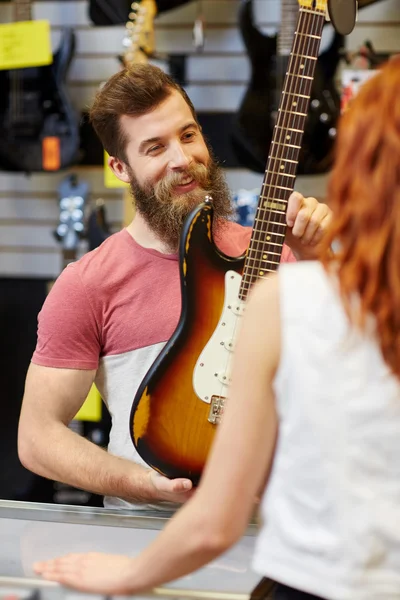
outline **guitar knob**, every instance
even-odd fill
[[[333,127],[329,129],[328,134],[332,139],[336,137],[337,132],[336,128]]]
[[[329,120],[329,116],[328,114],[324,112],[325,113],[321,113],[320,117],[320,121],[323,123],[327,123]]]
[[[316,110],[317,109],[318,109],[321,103],[320,102],[318,99],[313,99],[311,102],[311,108]]]

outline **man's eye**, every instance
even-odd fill
[[[152,146],[152,147],[148,149],[147,153],[149,154],[153,154],[160,150],[161,149],[161,145],[155,145],[157,146]]]
[[[192,139],[195,135],[195,132],[188,132],[184,134],[183,138],[184,140],[188,140]]]

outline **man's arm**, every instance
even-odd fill
[[[111,455],[91,442],[70,430],[67,425],[73,419],[85,400],[95,377],[96,370],[81,370],[44,367],[32,363],[28,371],[19,424],[18,439],[18,451],[21,462],[28,469],[42,476],[102,495],[117,496],[135,502],[163,501],[183,502],[190,496],[191,481],[183,479],[169,480],[131,461]]]
[[[35,572],[50,580],[87,592],[111,595],[121,594],[126,595],[137,594],[192,572],[226,551],[240,538],[254,509],[255,497],[267,484],[275,450],[278,428],[278,420],[273,389],[273,382],[280,355],[281,342],[278,277],[272,275],[264,281],[257,283],[250,294],[241,326],[233,359],[232,378],[228,401],[222,422],[218,427],[209,458],[196,493],[174,516],[151,544],[135,557],[94,553],[72,554],[38,563],[34,566]]]

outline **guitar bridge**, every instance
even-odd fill
[[[220,424],[222,416],[224,411],[225,397],[219,396],[212,396],[209,413],[208,417],[208,421],[213,424]]]

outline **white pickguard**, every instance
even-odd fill
[[[206,403],[210,403],[212,396],[219,396],[226,397],[230,379],[230,369],[235,338],[240,318],[244,311],[244,301],[239,299],[239,293],[242,276],[234,271],[228,271],[225,275],[225,296],[223,310],[217,326],[209,341],[198,358],[193,373],[193,387],[197,396]]]

